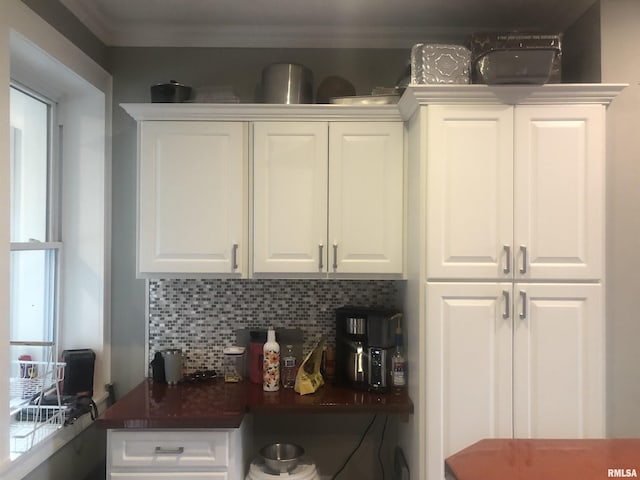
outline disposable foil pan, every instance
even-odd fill
[[[411,50],[411,84],[468,84],[470,81],[470,72],[471,54],[470,50],[465,47],[460,45],[442,44],[415,44]]]
[[[561,83],[562,46],[562,35],[518,32],[506,32],[502,33],[475,33],[471,36],[470,45],[472,60],[472,82],[477,83]]]

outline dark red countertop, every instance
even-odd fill
[[[521,439],[485,439],[447,458],[445,463],[449,474],[457,480],[557,480],[600,480],[615,477],[637,477],[640,473],[640,439],[577,439],[573,440]]]
[[[265,414],[270,413],[294,414],[299,413],[387,413],[407,416],[413,412],[413,404],[407,394],[397,395],[390,393],[372,393],[326,384],[313,394],[301,396],[290,389],[281,389],[276,392],[264,392],[261,385],[255,385],[248,382],[234,383],[225,383],[221,380],[213,380],[200,383],[181,383],[176,386],[157,384],[147,379],[124,396],[97,418],[96,426],[100,428],[126,428],[137,429],[160,428],[239,428],[245,413]]]

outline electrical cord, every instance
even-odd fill
[[[337,472],[332,476],[332,480],[335,480],[338,476],[344,469],[351,459],[355,454],[362,444],[367,434],[371,428],[377,418],[377,414],[374,415],[370,422],[367,426],[362,435],[359,442],[353,451],[351,452]]]
[[[382,449],[384,441],[386,428],[387,426],[388,419],[388,415],[386,415],[385,418],[381,434],[380,441],[378,448],[377,454],[380,467],[382,474],[382,480],[385,480],[385,474],[384,465],[381,454]]]

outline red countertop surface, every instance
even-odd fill
[[[599,480],[610,478],[635,478],[640,475],[640,439],[578,439],[574,440],[516,439],[487,439],[478,442],[463,450],[447,458],[445,462],[448,474],[457,480]]]
[[[407,394],[374,393],[326,384],[313,394],[301,396],[290,389],[281,389],[277,392],[264,392],[261,385],[255,385],[248,382],[228,383],[218,379],[199,383],[181,383],[176,386],[157,384],[147,379],[124,396],[97,418],[96,426],[100,428],[126,428],[137,429],[160,428],[239,428],[245,413],[265,414],[270,413],[386,413],[407,416],[413,412],[413,404]]]

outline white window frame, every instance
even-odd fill
[[[110,364],[110,249],[112,77],[75,45],[36,14],[20,0],[2,0],[0,19],[0,316],[0,391],[8,391],[9,353],[9,164],[9,86],[11,77],[33,90],[41,92],[59,104],[59,114],[67,127],[63,141],[65,145],[61,199],[65,220],[62,226],[65,243],[65,269],[74,273],[60,280],[66,286],[60,306],[60,315],[72,319],[69,329],[60,331],[60,348],[75,348],[77,343],[96,352],[96,371],[94,381],[94,399],[102,409],[107,395],[103,390],[105,384],[111,381]],[[71,428],[62,429],[51,438],[14,461],[9,461],[9,416],[0,414],[0,478],[23,478],[86,428],[90,422],[78,422]],[[84,289],[81,303],[68,292],[79,285]],[[8,412],[8,398],[0,394],[0,412]],[[89,269],[90,277],[81,275],[84,267]],[[91,344],[86,346],[82,340],[90,336]],[[82,241],[86,234],[91,241]],[[88,307],[92,315],[85,315]],[[77,112],[87,112],[79,117]]]
[[[59,139],[63,128],[57,124],[57,107],[56,102],[18,82],[11,80],[11,88],[31,97],[47,106],[47,179],[46,233],[46,238],[19,242],[11,241],[10,246],[10,251],[42,251],[55,252],[55,258],[49,262],[54,270],[52,284],[48,290],[52,297],[48,303],[50,320],[51,336],[50,340],[54,345],[51,358],[58,359],[58,326],[60,319],[59,305],[62,292],[61,277],[61,270],[63,263],[63,245],[61,237],[61,208],[60,201],[61,161],[62,153]],[[11,127],[11,134],[12,148],[19,148],[20,143],[16,142],[15,134],[18,130]],[[17,164],[16,155],[11,154],[11,162],[15,172]],[[11,224],[10,232],[14,231],[17,225]],[[15,186],[22,182],[14,182]]]

